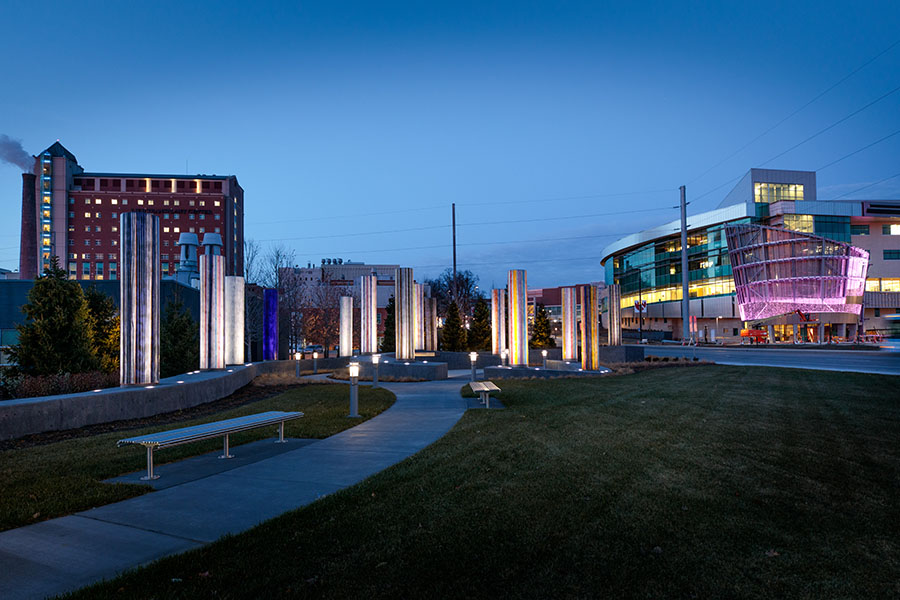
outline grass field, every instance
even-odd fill
[[[810,371],[710,366],[687,369],[659,369],[633,375],[585,380],[503,381],[504,411],[469,411],[449,434],[419,454],[359,484],[250,530],[189,553],[169,558],[78,594],[78,598],[445,597],[864,598],[900,596],[900,377]]]
[[[329,384],[299,386],[268,398],[205,416],[168,424],[99,434],[25,448],[0,451],[0,531],[106,504],[148,492],[149,486],[126,484],[104,484],[101,480],[146,468],[146,452],[139,446],[116,448],[116,440],[142,433],[171,429],[271,410],[302,411],[305,417],[285,423],[285,435],[289,437],[324,438],[359,423],[345,418],[350,406],[347,386]],[[361,387],[359,399],[360,414],[365,420],[383,411],[393,403],[395,396],[386,390]],[[154,456],[157,465],[214,450],[221,446],[221,438],[162,450]],[[274,428],[261,428],[230,436],[232,446],[273,436]]]

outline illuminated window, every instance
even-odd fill
[[[100,212],[96,212],[95,215],[96,218],[100,218],[101,217],[101,213]]]
[[[128,200],[127,199],[123,199],[122,202],[123,205],[127,205],[128,204]]]
[[[44,238],[42,241],[42,245],[45,246],[50,246],[51,244],[50,239],[48,238]]]
[[[191,200],[193,201],[189,201],[189,205],[191,206],[195,206],[195,201]]]
[[[85,232],[89,232],[91,231],[91,227],[88,225],[84,227]]]
[[[813,215],[784,214],[784,222],[785,228],[790,230],[808,233],[814,233]]]
[[[111,203],[112,205],[116,205],[118,204],[118,200],[116,199],[111,199]]]
[[[195,228],[194,227],[190,227],[189,230],[189,232],[193,233],[195,232]]]
[[[91,204],[91,200],[89,198],[85,198],[85,203],[86,205],[90,205]]]
[[[164,233],[169,233],[169,227],[164,227],[163,230]]]
[[[201,207],[205,207],[205,201],[200,201],[199,206]]]
[[[169,200],[165,200],[164,202],[164,206],[169,206],[170,202]]]
[[[45,232],[49,233],[50,231],[50,226],[49,224],[46,224],[42,225],[42,231]]]
[[[95,204],[98,205],[102,204],[102,203],[101,199],[95,199]]]
[[[214,204],[215,207],[219,207],[220,205],[220,201],[215,201]]]
[[[89,212],[85,212],[84,215],[85,218],[89,218],[91,217],[91,213]]]
[[[176,200],[174,202],[174,206],[180,206],[180,201]]]
[[[754,192],[755,202],[768,204],[785,200],[800,201],[804,200],[803,185],[797,184],[761,183],[754,183]]]
[[[174,231],[175,233],[179,233],[180,232],[180,228],[178,227],[174,227]]]
[[[141,206],[144,204],[144,200],[142,199],[138,199],[137,202],[138,205]]]
[[[900,224],[883,224],[882,227],[882,235],[900,235]]]
[[[118,245],[118,241],[117,239],[113,239],[111,243],[112,246],[116,246]]]
[[[149,200],[148,203],[149,206],[153,206],[154,205],[154,201],[153,200]]]
[[[43,218],[48,218],[48,220],[51,216],[51,214],[50,210],[43,210],[42,213]]]

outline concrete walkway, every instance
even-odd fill
[[[443,436],[461,417],[469,403],[458,394],[470,371],[452,371],[448,380],[418,383],[382,384],[397,395],[396,403],[381,415],[336,435],[262,460],[199,478],[182,475],[182,483],[149,494],[56,519],[0,533],[0,596],[6,600],[44,597],[70,591],[113,576],[125,570],[214,541],[224,535],[245,531],[261,522],[310,503],[323,496],[352,485],[412,455]],[[167,465],[163,465],[157,472],[165,479]]]

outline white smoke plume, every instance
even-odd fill
[[[22,147],[21,141],[11,138],[5,134],[0,134],[0,160],[19,167],[26,172],[31,172],[34,161],[33,157]]]

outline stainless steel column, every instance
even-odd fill
[[[158,383],[160,362],[160,280],[161,272],[159,245],[159,218],[144,212],[130,212],[120,215],[120,381],[122,385]]]

